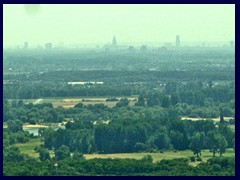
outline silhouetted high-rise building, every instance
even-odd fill
[[[229,45],[232,49],[234,46],[234,41],[230,41],[229,44]]]
[[[146,45],[142,45],[140,48],[140,52],[147,52],[147,46]]]
[[[45,49],[52,49],[52,43],[46,43],[45,45]]]
[[[117,42],[115,37],[114,35],[112,42],[112,46],[115,47],[117,46]]]
[[[128,49],[130,51],[134,51],[134,49],[135,51],[134,46],[129,46]]]
[[[24,42],[23,50],[24,49],[28,49],[28,42]]]
[[[178,34],[176,37],[176,47],[180,47],[180,36]]]

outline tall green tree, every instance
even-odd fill
[[[226,149],[228,145],[228,143],[225,137],[224,136],[220,136],[219,139],[219,153],[221,157],[222,155],[222,154],[226,152]]]
[[[55,158],[58,160],[62,160],[70,157],[70,151],[68,146],[62,145],[59,149],[55,150]]]
[[[138,98],[138,100],[135,104],[135,106],[145,106],[145,101],[143,95],[140,95]]]
[[[170,139],[168,135],[167,129],[165,127],[161,127],[163,128],[160,128],[159,133],[157,133],[157,135],[155,137],[154,143],[157,147],[159,149],[169,149],[171,146]]]
[[[16,132],[24,130],[23,129],[23,123],[19,120],[8,120],[7,124],[8,126],[8,128],[10,131],[15,133]]]
[[[186,140],[183,133],[180,132],[176,130],[171,130],[169,135],[171,140],[171,144],[173,145],[174,149],[179,150],[183,150],[187,148],[185,144],[186,144],[185,142]]]
[[[24,160],[25,158],[26,157],[22,154],[21,153],[19,148],[14,146],[10,146],[4,149],[4,153],[3,160],[7,162],[20,162]]]
[[[218,149],[218,145],[219,143],[218,138],[219,140],[218,136],[219,134],[216,130],[214,131],[210,131],[207,133],[207,137],[206,139],[207,143],[207,147],[212,151],[213,155],[214,156],[215,156]]]
[[[130,101],[126,98],[124,98],[120,99],[120,100],[116,105],[116,107],[124,107],[128,106],[129,102]]]
[[[228,145],[228,143],[225,137],[222,135],[217,131],[210,131],[207,135],[207,144],[210,149],[213,153],[213,156],[215,156],[218,150],[221,157],[224,152],[225,152]]]
[[[192,138],[191,137],[191,142],[189,146],[192,151],[193,151],[194,155],[196,154],[198,158],[199,154],[201,157],[201,151],[204,146],[205,142],[205,136],[204,132],[198,133],[200,132],[196,132]]]
[[[48,150],[43,148],[41,149],[40,149],[39,154],[39,158],[42,162],[43,161],[51,160],[50,154]]]

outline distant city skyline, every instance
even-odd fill
[[[181,46],[188,44],[212,44],[223,43],[229,45],[229,41],[235,41],[235,5],[227,4],[206,4],[193,4],[178,4],[130,5],[108,5],[51,5],[43,5],[3,4],[3,32],[4,48],[11,47],[22,46],[24,42],[28,42],[29,48],[40,45],[44,47],[45,43],[52,43],[53,48],[62,42],[66,46],[97,45],[112,44],[112,37],[115,36],[118,45],[129,43],[129,45],[136,44],[156,43],[160,45],[167,43],[176,44],[176,36],[179,35],[181,40]]]
[[[42,49],[61,48],[78,48],[76,47],[83,48],[103,48],[107,45],[108,46],[113,46],[112,42],[108,41],[107,43],[97,43],[71,44],[65,44],[64,42],[54,43],[48,42],[50,43],[36,44],[30,44],[26,41],[20,44],[17,44],[5,47],[4,48],[4,49],[8,48],[21,49],[36,49],[34,48]],[[183,44],[181,40],[181,47],[194,47],[198,46],[203,47],[210,47],[229,46],[234,47],[235,45],[235,41],[228,41],[210,42],[205,42],[207,41],[201,42],[197,41],[193,42],[189,41],[190,42],[183,42]],[[169,46],[176,47],[176,36],[173,41],[161,42],[163,41],[155,42],[121,42],[121,41],[116,45],[119,46],[134,46],[139,47],[143,45],[144,45],[157,48],[160,47]],[[27,47],[26,45],[27,42]]]

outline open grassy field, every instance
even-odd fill
[[[146,155],[151,155],[153,159],[154,162],[161,161],[159,160],[166,159],[183,158],[187,158],[193,155],[192,151],[188,150],[180,151],[173,151],[167,150],[169,151],[165,151],[162,153],[159,152],[155,153],[144,153],[146,152],[140,153],[127,153],[107,154],[86,154],[83,156],[87,159],[98,158],[127,158],[140,159],[144,157]],[[22,153],[24,153],[36,158],[39,156],[37,152],[34,151],[34,148],[42,143],[39,138],[34,138],[36,139],[32,139],[28,142],[23,144],[16,144],[15,146],[19,147]],[[205,161],[210,158],[212,157],[212,153],[207,150],[203,150],[202,153],[202,160]],[[235,157],[235,153],[234,153],[233,149],[227,149],[226,153],[223,154],[224,157]],[[51,150],[50,153],[51,156],[54,156],[53,150]]]
[[[101,103],[109,107],[113,107],[116,105],[117,101],[107,101],[105,100],[109,97],[63,97],[65,98],[59,97],[55,97],[57,98],[50,98],[32,99],[22,99],[24,103],[31,103],[35,104],[44,103],[52,103],[54,107],[56,107],[61,106],[65,108],[69,108],[73,107],[77,104],[79,103],[83,103],[84,105],[93,104],[101,104]],[[131,96],[133,97],[126,97],[130,101],[129,105],[132,106],[136,103],[137,97],[135,96]],[[17,101],[17,99],[9,99],[9,101],[13,101],[13,100]],[[115,97],[119,99],[124,98],[124,97]]]
[[[34,150],[36,146],[38,146],[42,144],[41,139],[42,138],[33,138],[35,139],[30,139],[30,141],[26,143],[19,143],[14,145],[18,147],[19,147],[22,154],[23,153],[28,154],[28,155],[36,158],[39,157],[39,154]],[[50,151],[49,151],[51,156],[55,155],[54,154],[52,150]]]
[[[144,157],[146,155],[151,155],[153,159],[154,162],[161,161],[159,160],[166,159],[183,158],[187,158],[191,156],[193,156],[193,152],[189,150],[179,151],[173,151],[167,150],[169,151],[165,151],[162,153],[156,152],[158,153],[128,153],[110,154],[86,154],[84,155],[86,159],[99,158],[129,158],[140,159]],[[210,158],[212,157],[212,153],[208,150],[204,150],[202,151],[202,155],[201,157],[203,161],[205,161]],[[228,149],[224,155],[222,156],[227,157],[234,157],[235,155],[233,149]]]
[[[19,147],[21,152],[29,155],[33,157],[38,157],[38,153],[34,151],[34,149],[35,147],[40,145],[41,144],[43,143],[40,140],[40,138],[36,138],[34,139],[30,139],[30,141],[26,143],[23,143],[15,144],[15,146]]]

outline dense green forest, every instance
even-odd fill
[[[123,51],[109,52],[87,51],[54,51],[47,53],[43,51],[4,51],[3,122],[5,127],[3,131],[3,149],[4,153],[3,164],[3,175],[10,175],[161,175],[165,176],[172,175],[200,175],[235,175],[234,157],[224,157],[227,148],[235,150],[235,88],[234,55],[233,50],[199,50],[195,49],[191,51],[180,50],[161,52],[151,51],[144,53]],[[149,153],[163,153],[168,150],[179,151],[192,150],[192,157],[154,162],[151,156],[146,156],[140,160],[134,159],[85,159],[83,154],[100,154],[144,152]],[[42,141],[41,145],[35,147],[35,151],[39,154],[39,158],[34,158],[26,154],[22,154],[16,145],[27,143],[36,137],[23,129],[25,124],[50,126],[54,124],[56,128],[48,127],[38,128],[38,137]],[[50,102],[35,103],[45,98],[71,98],[81,97],[83,101],[77,101],[73,107],[55,106]],[[212,153],[212,157],[206,161],[201,160],[203,150],[208,150]],[[91,103],[91,100],[83,100],[89,97],[105,97],[104,102]],[[201,163],[193,167],[189,162],[197,159]],[[69,82],[85,82],[81,84],[69,84]],[[110,107],[108,102],[116,102]]]
[[[103,152],[103,153],[122,152],[132,152],[159,149],[167,149],[172,148],[180,150],[188,149],[193,144],[192,139],[196,139],[202,143],[201,148],[207,148],[211,149],[212,144],[211,141],[224,141],[224,148],[230,147],[234,148],[234,131],[227,125],[234,124],[234,119],[227,121],[224,120],[224,113],[231,113],[231,109],[223,106],[219,111],[221,120],[218,126],[215,125],[214,121],[210,120],[193,121],[189,120],[182,121],[179,117],[179,113],[175,107],[170,105],[167,109],[160,106],[147,107],[141,106],[140,101],[136,102],[136,106],[128,106],[128,100],[121,99],[118,103],[116,107],[110,108],[102,104],[91,105],[85,106],[81,103],[77,104],[74,108],[67,109],[61,108],[53,108],[51,103],[40,104],[36,105],[30,104],[24,104],[20,101],[16,103],[14,108],[9,107],[8,101],[5,105],[4,116],[8,126],[9,132],[23,134],[18,131],[22,131],[21,125],[26,122],[34,124],[37,122],[54,122],[52,123],[62,122],[66,117],[74,120],[66,122],[65,129],[59,129],[56,131],[53,129],[41,129],[41,134],[44,138],[45,147],[57,149],[62,145],[67,145],[71,151],[80,151],[84,153]],[[212,140],[213,137],[219,140]],[[98,123],[93,124],[94,121]],[[105,121],[109,123],[102,123]],[[11,138],[9,142],[13,141]]]

